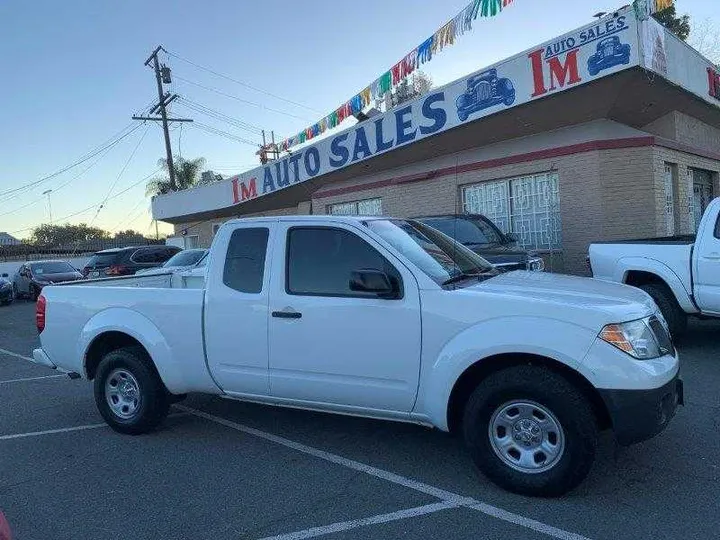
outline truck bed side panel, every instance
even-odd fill
[[[59,367],[85,375],[85,355],[92,341],[104,332],[118,331],[136,338],[148,351],[168,389],[175,394],[196,391],[213,393],[218,391],[205,367],[202,331],[202,310],[204,291],[200,289],[164,289],[137,287],[98,287],[88,285],[68,287],[48,287],[43,293],[47,300],[46,327],[41,336],[42,346],[49,358]]]

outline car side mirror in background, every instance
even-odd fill
[[[519,240],[518,236],[514,233],[506,233],[505,236],[508,241],[508,242],[515,243],[519,241]]]
[[[351,291],[373,293],[382,298],[397,298],[397,291],[393,286],[387,274],[381,271],[368,269],[351,272],[349,287]]]

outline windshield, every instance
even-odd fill
[[[412,220],[372,220],[365,224],[411,261],[438,284],[444,284],[450,280],[465,275],[483,275],[493,276],[498,273],[489,262],[441,232],[421,222]]]
[[[205,250],[188,250],[186,251],[182,251],[176,254],[167,261],[163,266],[166,267],[172,267],[191,266],[196,264],[205,254]]]
[[[37,275],[52,274],[67,273],[77,271],[69,263],[63,262],[47,262],[45,263],[39,263],[31,264],[30,267],[33,274]]]
[[[447,235],[464,245],[471,246],[496,245],[506,243],[505,239],[499,231],[485,219],[467,216],[469,217],[451,217],[423,218],[421,221],[426,224],[437,229]]]

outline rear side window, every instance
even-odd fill
[[[149,248],[144,248],[137,251],[132,255],[131,260],[136,263],[145,264],[153,264],[162,263],[169,259],[174,253],[169,251],[165,248],[161,247],[153,247]]]
[[[372,269],[384,272],[400,282],[400,276],[396,269],[374,248],[357,235],[343,229],[327,228],[298,228],[291,229],[288,233],[286,287],[288,294],[321,296],[362,297],[377,297],[373,294],[349,290],[350,278],[353,271]]]
[[[260,293],[262,289],[269,232],[268,228],[243,228],[235,230],[232,234],[227,251],[223,275],[223,283],[229,287],[240,292],[249,293]]]
[[[715,226],[714,235],[716,239],[720,239],[720,215],[719,215]]]
[[[109,266],[115,262],[119,255],[116,251],[115,253],[99,253],[92,256],[87,263],[86,266],[91,267],[104,267]]]

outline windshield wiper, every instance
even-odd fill
[[[462,281],[466,279],[477,278],[481,277],[484,273],[461,273],[451,277],[444,281],[441,285],[445,286]]]

